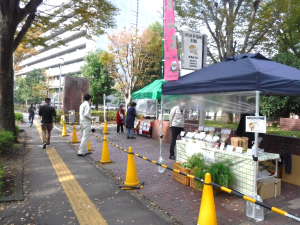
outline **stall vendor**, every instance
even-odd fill
[[[170,149],[170,154],[169,159],[175,160],[176,159],[174,149],[176,144],[177,136],[180,135],[181,131],[184,131],[184,127],[185,115],[186,112],[185,107],[185,100],[183,99],[181,99],[178,105],[172,108],[170,113],[169,120],[169,126],[171,127],[172,133],[172,139]]]

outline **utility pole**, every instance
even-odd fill
[[[136,31],[137,32],[138,27],[138,23],[139,7],[139,0],[132,0],[131,15],[131,29]]]
[[[64,59],[62,58],[60,58],[60,68],[59,83],[59,90],[58,95],[59,99],[58,104],[57,110],[58,108],[58,113],[59,113],[61,108],[60,105],[61,101],[60,97],[61,89],[61,78],[62,70],[62,66],[64,63]]]

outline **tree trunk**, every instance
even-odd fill
[[[14,103],[14,93],[13,86],[14,82],[13,63],[12,65],[13,59],[13,45],[14,35],[16,28],[16,24],[13,23],[13,19],[8,10],[8,12],[3,9],[2,8],[0,18],[1,21],[0,26],[0,86],[0,129],[8,131],[12,131],[15,133]]]

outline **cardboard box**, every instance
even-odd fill
[[[288,183],[293,184],[299,186],[300,186],[300,156],[295,155],[291,155],[292,159],[291,157],[292,165],[291,174],[289,174],[285,173],[285,165],[283,164],[282,180]]]
[[[237,146],[240,147],[246,148],[247,150],[248,146],[248,137],[231,137],[231,145],[235,146],[234,147],[235,150]]]
[[[257,184],[257,194],[264,200],[272,198],[274,198],[275,194],[275,178],[273,177],[270,178],[258,181]],[[281,195],[281,179],[277,179],[277,197]]]
[[[272,174],[270,175],[274,175],[276,171],[276,164],[273,164],[272,160],[267,161],[259,162],[259,170],[261,171],[265,169],[270,173]],[[278,166],[277,177],[281,179],[282,179],[282,165],[280,166]]]

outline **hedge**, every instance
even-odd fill
[[[0,130],[0,153],[3,152],[8,151],[12,149],[14,144],[14,135],[12,131],[8,131]]]
[[[3,186],[2,177],[4,176],[4,172],[3,167],[0,163],[0,197],[3,197],[3,193],[2,190]]]
[[[116,121],[116,117],[117,111],[106,111],[106,117],[107,121]],[[104,111],[92,111],[92,116],[99,116],[99,122],[103,122],[104,120]],[[61,116],[64,115],[65,117],[66,122],[69,122],[69,114],[66,114],[60,113],[56,115],[56,122],[59,123],[60,121]],[[79,114],[77,113],[75,113],[75,122],[79,122]]]
[[[22,113],[14,112],[15,120],[16,121],[23,122],[23,114]]]

